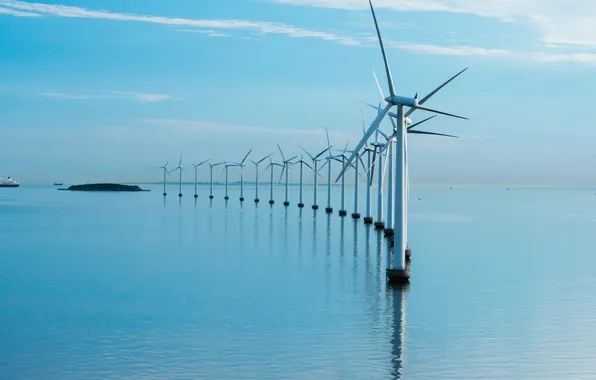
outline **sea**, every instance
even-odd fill
[[[195,202],[193,186],[184,186],[182,200],[173,184],[165,200],[160,185],[141,185],[152,192],[118,193],[57,191],[54,186],[22,186],[16,189],[0,189],[0,379],[524,379],[596,379],[596,189],[570,188],[442,187],[412,187],[410,194],[408,243],[412,251],[410,286],[394,288],[386,283],[385,271],[391,260],[386,239],[375,229],[349,217],[354,210],[351,186],[346,193],[347,218],[338,217],[340,188],[333,187],[333,215],[325,214],[326,189],[319,187],[320,210],[312,211],[313,186],[304,187],[304,209],[298,209],[298,187],[291,186],[289,208],[283,206],[283,187],[277,186],[274,206],[269,205],[268,187],[261,186],[261,204],[254,205],[254,189],[247,185],[244,204],[239,203],[239,186],[230,186],[230,200],[225,203],[223,186],[216,186],[214,200],[208,200],[208,188],[201,185]],[[360,213],[365,216],[364,191],[361,187]]]

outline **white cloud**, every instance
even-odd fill
[[[22,17],[40,17],[41,15],[37,13],[26,12],[20,11],[14,9],[10,9],[2,7],[0,7],[0,14],[5,14]]]
[[[202,20],[153,16],[144,15],[116,13],[103,10],[90,10],[85,8],[61,5],[38,3],[30,3],[18,0],[0,0],[0,6],[8,7],[27,12],[37,12],[41,14],[64,17],[97,19],[142,22],[183,27],[214,30],[240,30],[256,32],[264,34],[278,34],[287,35],[292,37],[315,38],[332,41],[347,45],[359,45],[358,41],[352,38],[338,35],[331,33],[304,29],[281,23],[238,20]]]
[[[542,42],[553,44],[563,44],[596,47],[596,36],[593,32],[596,28],[596,2],[589,0],[481,0],[375,0],[374,5],[376,9],[387,9],[403,12],[444,12],[470,14],[483,17],[494,18],[504,22],[516,22],[530,24],[542,37]],[[364,0],[269,0],[270,2],[306,6],[331,8],[349,10],[368,10],[368,2]]]
[[[57,99],[84,100],[93,99],[116,99],[133,100],[142,103],[152,103],[175,99],[176,100],[180,100],[180,98],[175,98],[169,95],[161,94],[156,94],[133,92],[113,91],[106,94],[78,94],[74,93],[48,92],[42,93],[39,95],[46,97]]]

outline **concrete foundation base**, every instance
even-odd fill
[[[276,202],[274,200],[270,200],[269,203],[271,205],[272,205]]]
[[[325,213],[331,213],[333,212],[333,208],[331,207],[326,207],[325,211],[327,212]]]
[[[365,217],[364,220],[364,224],[372,224],[373,222],[373,218],[371,217]]]
[[[358,213],[354,213],[350,216],[352,216],[352,218],[356,219],[360,219],[361,215]]]
[[[246,199],[242,197],[238,199],[241,201],[239,202],[242,202]]]
[[[196,193],[194,196],[195,199],[199,197],[198,196]]]
[[[210,194],[209,199],[214,199],[214,197],[215,196],[211,195]]]
[[[304,204],[302,203],[298,203],[298,207],[300,208],[304,208]]]
[[[261,201],[259,199],[255,199],[254,201],[255,203],[259,203]]]
[[[386,228],[385,227],[384,232],[385,237],[392,237],[394,233],[394,230],[391,228]]]
[[[286,207],[290,205],[290,202],[286,202],[288,201],[284,202],[284,206],[286,206]]]
[[[179,197],[182,197],[184,195],[182,194],[178,194]]]
[[[385,225],[384,222],[380,221],[381,222],[376,222],[374,223],[375,229],[380,230],[384,230]]]
[[[164,198],[166,195],[167,197],[167,193],[163,193]]]
[[[229,197],[227,196],[224,197],[225,200],[229,200]]]
[[[343,217],[347,215],[347,211],[345,210],[340,210],[339,212],[339,216],[342,216]]]
[[[319,206],[317,205],[313,205],[312,208],[314,210],[318,210],[319,208]]]
[[[411,271],[409,267],[405,269],[387,269],[386,272],[387,279],[390,284],[402,285],[408,283],[411,275]]]

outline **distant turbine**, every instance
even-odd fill
[[[195,190],[194,198],[198,198],[198,191],[197,187],[198,183],[198,168],[209,161],[210,160],[206,160],[198,164],[193,164],[194,168],[194,192]]]
[[[307,163],[303,160],[303,156],[301,156],[300,160],[296,162],[292,163],[292,165],[299,164],[300,164],[299,186],[299,201],[298,205],[299,209],[304,207],[303,198],[303,166],[305,165],[311,169],[312,170],[314,169]]]
[[[314,192],[313,198],[313,202],[312,209],[316,211],[319,207],[317,202],[318,186],[318,176],[320,175],[318,172],[318,166],[319,158],[325,153],[331,149],[331,146],[329,146],[319,153],[314,156],[312,155],[302,147],[301,147],[305,152],[310,157],[313,162],[313,167],[314,167],[313,171],[314,175],[313,194]]]
[[[273,155],[273,153],[269,155],[256,162],[252,160],[250,160],[255,166],[256,177],[255,184],[255,198],[254,202],[257,203],[261,202],[260,201],[259,196],[259,165],[265,160]]]
[[[275,203],[274,198],[274,167],[276,166],[283,167],[285,166],[274,162],[269,158],[270,164],[266,167],[265,171],[270,168],[270,196],[269,204],[272,205]]]
[[[331,152],[331,149],[328,150],[329,155],[326,158],[326,163],[328,166],[327,189],[327,202],[326,213],[332,213],[333,211],[332,205],[331,202],[331,187],[332,183],[331,182],[332,162],[333,156]],[[326,130],[327,146],[331,146],[327,127],[326,126]]]
[[[229,163],[231,164],[225,163],[224,169],[222,170],[222,174],[225,170],[225,196],[224,198],[226,201],[229,200],[228,188],[229,178],[229,168],[238,166],[238,164],[234,163]]]
[[[241,171],[241,187],[240,202],[243,202],[244,200],[244,180],[243,173],[245,165],[244,163],[252,151],[252,148],[246,155],[242,161],[238,164],[235,166],[239,166]]]
[[[171,172],[173,172],[177,170],[179,171],[179,194],[178,194],[180,198],[183,196],[182,191],[182,173],[183,169],[181,165],[182,163],[182,150],[181,152],[178,167],[172,170]]]
[[[213,191],[213,169],[216,167],[221,165],[225,163],[226,162],[222,162],[214,164],[209,164],[210,168],[210,193],[209,198],[212,199],[214,198]]]
[[[381,122],[393,107],[397,107],[397,125],[396,136],[397,140],[395,173],[396,187],[394,210],[395,221],[393,243],[394,241],[393,263],[392,268],[387,269],[387,276],[390,282],[408,282],[410,277],[410,269],[406,265],[407,218],[406,211],[407,204],[406,191],[406,141],[407,137],[406,128],[406,119],[409,115],[404,113],[404,107],[410,107],[409,114],[417,109],[464,119],[466,118],[421,106],[423,102],[447,84],[445,83],[419,102],[417,96],[410,98],[396,95],[395,89],[374,9],[371,0],[369,0],[370,7],[383,57],[390,95],[384,99],[387,104],[368,129],[365,135],[357,145],[347,163],[349,163],[358,158],[359,152],[373,133],[379,128]]]
[[[278,143],[278,148],[281,154],[283,161],[283,166],[282,173],[280,177],[280,182],[285,170],[285,197],[284,206],[289,206],[289,166],[294,159],[298,157],[296,156],[295,156],[287,160],[286,160],[284,155]]]
[[[167,167],[171,159],[171,156],[167,161],[164,166],[160,167],[163,169],[163,195],[164,197],[167,196],[166,185],[167,179],[167,175],[169,174],[169,170],[168,172]]]

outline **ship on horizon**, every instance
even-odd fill
[[[9,177],[6,179],[4,179],[0,177],[0,187],[19,187],[20,185],[20,183],[19,182],[14,180]]]

